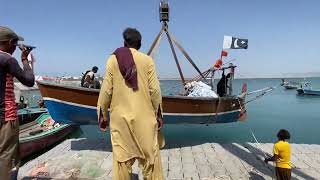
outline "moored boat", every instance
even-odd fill
[[[292,81],[286,81],[283,79],[282,78],[282,82],[281,87],[282,85],[285,89],[289,90],[298,89],[301,85],[301,83]]]
[[[170,96],[163,96],[163,112],[165,123],[170,124],[203,124],[226,123],[235,122],[239,120],[244,120],[245,109],[244,107],[245,95],[241,96],[234,96],[214,98],[202,97]],[[99,90],[77,87],[73,87],[69,85],[58,84],[44,81],[37,81],[37,83],[47,108],[53,119],[60,123],[92,124],[97,124],[97,114],[96,107],[99,94]]]
[[[299,88],[297,89],[298,95],[313,95],[320,96],[320,90],[317,90],[305,88]]]
[[[297,89],[298,96],[299,95],[313,95],[320,96],[320,89],[314,89],[312,88],[310,83],[306,82],[308,83],[305,83],[303,87],[301,84],[301,87]]]
[[[296,89],[300,86],[299,85],[289,84],[285,84],[282,86],[286,89]]]
[[[19,109],[18,112],[19,123],[20,125],[28,123],[37,119],[41,114],[46,113],[47,113],[47,108],[42,108],[34,107],[30,107],[32,108],[27,108]]]
[[[20,152],[20,157],[23,158],[27,157],[29,155],[42,150],[47,147],[57,142],[73,131],[74,129],[78,127],[77,125],[67,124],[58,124],[53,121],[51,117],[48,113],[44,113],[38,117],[35,121],[20,126],[19,134]]]
[[[232,94],[232,82],[235,66],[231,65],[229,67],[220,69],[224,72],[225,69],[230,69],[230,80],[228,85],[229,89],[228,93],[224,93],[221,97],[215,96],[200,96],[188,97],[186,93],[180,93],[183,95],[169,96],[163,96],[162,99],[163,114],[165,123],[170,124],[203,124],[226,123],[237,122],[237,121],[246,119],[245,98],[247,92],[246,84],[244,87],[241,95],[237,96]],[[96,107],[99,94],[99,90],[78,87],[74,87],[66,85],[42,81],[37,81],[38,86],[46,106],[53,118],[64,123],[89,124],[98,124]],[[175,63],[177,67],[182,84],[187,90],[191,90],[188,84],[193,82],[187,82],[184,76],[176,53],[175,46],[177,47],[192,66],[199,74],[201,78],[205,79],[203,74],[189,55],[169,31],[168,27],[169,17],[169,4],[166,2],[161,2],[159,7],[160,21],[162,24],[160,31],[153,42],[147,54],[152,57],[155,55],[161,41],[162,36],[167,36],[169,45],[173,55]],[[244,47],[246,50],[247,46]]]

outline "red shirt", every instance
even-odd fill
[[[15,102],[14,87],[14,83],[13,79],[14,77],[18,79],[21,83],[27,86],[32,87],[34,84],[35,79],[31,69],[29,65],[25,64],[23,69],[20,67],[16,59],[6,52],[0,51],[0,124],[3,120],[8,121],[17,120],[18,118],[17,111],[17,107]]]

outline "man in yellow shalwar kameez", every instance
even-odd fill
[[[100,93],[97,106],[100,129],[105,131],[108,125],[110,126],[111,139],[113,152],[113,179],[120,180],[130,180],[132,167],[135,160],[139,160],[139,166],[142,170],[144,179],[151,180],[163,180],[163,175],[159,147],[161,143],[159,139],[160,135],[159,127],[160,129],[163,123],[161,115],[161,106],[162,100],[160,87],[155,68],[152,58],[138,51],[141,45],[141,35],[136,29],[128,28],[123,32],[124,44],[125,47],[119,48],[110,56],[107,62],[106,72]],[[108,109],[110,106],[110,122],[108,119]]]

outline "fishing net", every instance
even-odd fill
[[[85,151],[80,151],[76,153],[72,152],[68,152],[64,154],[60,155],[56,157],[53,157],[45,162],[39,163],[33,170],[32,176],[36,176],[36,174],[41,175],[45,174],[45,175],[50,177],[59,179],[82,178],[94,179],[99,178],[106,177],[108,172],[101,168],[102,163],[105,158],[103,154],[99,153],[88,153],[89,149]]]
[[[198,82],[194,81],[190,83],[185,84],[187,85],[185,86],[188,92],[188,96],[191,97],[211,97],[218,98],[218,96],[215,92],[211,90],[211,87],[204,83],[200,81]]]

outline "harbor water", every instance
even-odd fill
[[[277,140],[276,135],[279,130],[283,128],[289,130],[291,134],[291,138],[290,142],[295,143],[316,144],[320,144],[320,116],[319,112],[320,96],[297,96],[296,90],[286,90],[280,86],[282,79],[239,79],[234,81],[234,94],[239,94],[243,83],[248,83],[248,92],[268,87],[276,87],[274,90],[268,93],[261,98],[247,104],[248,118],[246,122],[240,122],[224,124],[200,125],[165,125],[162,130],[165,136],[167,146],[174,146],[175,144],[184,145],[195,145],[205,143],[217,143],[250,142],[255,142],[251,132],[252,130],[259,142],[273,142]],[[76,132],[71,137],[85,137],[89,139],[94,139],[104,137],[107,143],[110,143],[110,137],[109,133],[101,133],[98,126],[87,125],[82,127]],[[171,95],[180,91],[182,87],[180,81],[171,81],[161,81],[162,94],[167,95]],[[320,89],[320,78],[308,78],[307,81],[311,82],[314,89]],[[253,99],[256,95],[247,96],[247,100]],[[289,79],[293,81],[303,81],[303,79]]]

